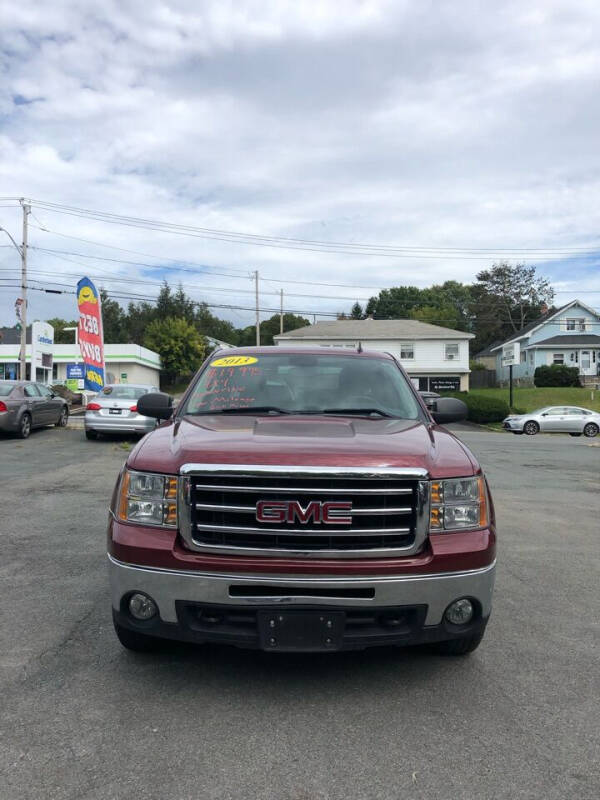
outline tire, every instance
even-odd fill
[[[579,433],[569,433],[570,436],[575,437],[579,437],[583,434]]]
[[[62,410],[58,420],[56,423],[56,427],[66,427],[68,423],[69,415],[68,409],[65,405]]]
[[[131,630],[120,625],[117,621],[113,619],[115,632],[122,646],[127,649],[136,652],[154,652],[160,649],[163,643],[162,640],[156,638],[140,632]]]
[[[523,432],[528,435],[534,435],[538,433],[540,429],[539,424],[534,420],[529,420],[524,424],[523,428]]]
[[[97,440],[98,436],[97,431],[87,430],[85,432],[86,439],[91,440]]]
[[[20,421],[18,434],[20,439],[27,439],[31,432],[32,423],[31,419],[31,415],[26,411],[22,416]]]
[[[595,423],[587,423],[584,427],[583,432],[586,437],[591,438],[597,436],[599,432],[599,426]]]
[[[470,636],[461,637],[457,639],[449,640],[438,643],[432,646],[438,654],[446,656],[462,656],[470,653],[477,649],[483,638],[485,632],[480,632]]]

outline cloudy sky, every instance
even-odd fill
[[[155,295],[161,277],[182,281],[191,296],[210,302],[244,306],[254,301],[249,273],[258,268],[263,276],[261,306],[277,308],[279,287],[284,288],[286,308],[320,313],[341,310],[387,286],[408,283],[424,286],[451,278],[467,281],[503,254],[538,265],[553,282],[560,303],[576,296],[600,308],[600,6],[595,0],[519,2],[395,0],[234,0],[103,0],[59,0],[24,3],[0,0],[0,197],[21,197],[177,224],[272,237],[456,250],[388,255],[327,252],[320,246],[297,250],[173,233],[101,222],[33,204],[30,265],[36,285],[71,284],[87,273],[111,291]],[[12,324],[18,256],[0,233],[0,324]],[[31,318],[75,315],[74,298],[31,291]],[[20,239],[20,209],[0,199],[0,224]],[[249,310],[214,311],[240,325],[253,321]],[[326,282],[349,286],[319,287]]]

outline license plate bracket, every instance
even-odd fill
[[[114,415],[121,415],[121,409],[116,409],[112,408],[110,409],[109,410],[109,414]]]
[[[283,611],[276,609],[272,611],[258,611],[257,616],[258,630],[261,647],[266,650],[296,652],[333,651],[341,648],[345,624],[345,613],[341,611],[317,611],[293,610]]]

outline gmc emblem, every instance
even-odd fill
[[[261,500],[256,503],[256,518],[258,522],[264,523],[283,524],[281,523],[293,524],[297,522],[303,525],[311,523],[318,524],[337,524],[348,525],[352,524],[352,502],[327,502],[311,501],[305,508],[299,501],[269,501]]]

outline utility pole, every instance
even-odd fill
[[[20,202],[23,210],[23,238],[21,250],[22,294],[21,330],[20,341],[20,379],[25,381],[26,375],[26,341],[27,319],[27,268],[28,216],[30,212],[30,206],[24,203],[22,198]],[[30,375],[30,379],[35,381],[35,375]]]
[[[255,288],[256,310],[256,345],[260,347],[260,326],[259,303],[259,271],[255,270],[254,274],[255,280]]]
[[[283,329],[283,289],[280,289],[280,334],[283,334],[284,330]]]

